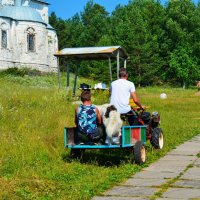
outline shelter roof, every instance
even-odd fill
[[[109,58],[116,58],[119,51],[119,57],[125,59],[129,58],[124,48],[120,46],[105,46],[103,47],[85,47],[69,48],[65,48],[61,50],[56,52],[54,55],[58,57],[70,57],[78,59],[83,59],[87,60],[90,59],[101,60],[105,60]]]

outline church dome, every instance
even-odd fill
[[[25,6],[5,6],[0,9],[0,17],[5,17],[10,18],[14,20],[23,21],[29,21],[42,23],[46,24],[43,20],[39,13],[35,10],[32,8]]]

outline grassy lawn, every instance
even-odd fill
[[[149,111],[159,111],[161,116],[161,126],[164,132],[165,144],[162,151],[156,150],[152,148],[149,142],[147,144],[148,158],[147,163],[143,166],[139,166],[133,163],[132,157],[125,151],[97,151],[86,151],[84,160],[80,162],[69,158],[69,150],[64,149],[63,138],[63,127],[74,125],[74,105],[71,91],[64,88],[57,90],[57,76],[35,77],[31,77],[27,76],[23,77],[0,76],[0,134],[1,138],[0,143],[0,199],[34,199],[49,200],[60,199],[75,200],[91,199],[92,196],[99,195],[104,191],[121,182],[126,180],[130,176],[156,160],[178,145],[198,134],[199,134],[200,111],[200,96],[195,94],[197,89],[190,89],[186,90],[173,88],[141,88],[137,90],[138,95],[142,103],[150,106]],[[93,103],[98,104],[108,103],[109,95],[107,91],[93,91]],[[164,100],[159,99],[159,95],[163,92],[167,93],[168,98]],[[86,82],[87,80],[80,79],[78,85],[81,82]],[[64,77],[62,80],[64,85]],[[80,91],[76,93],[79,95]]]

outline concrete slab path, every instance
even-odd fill
[[[186,142],[179,146],[157,161],[133,176],[125,182],[107,191],[101,196],[97,196],[92,198],[92,200],[150,200],[148,199],[155,200],[153,199],[160,200],[200,200],[200,134],[192,139]]]

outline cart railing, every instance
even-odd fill
[[[65,127],[64,130],[64,144],[65,148],[91,148],[95,149],[102,148],[117,148],[130,147],[134,146],[137,141],[142,141],[145,145],[146,143],[146,126],[122,126],[122,131],[121,140],[120,144],[111,144],[95,145],[94,143],[76,144],[75,143],[75,131],[76,127]]]

